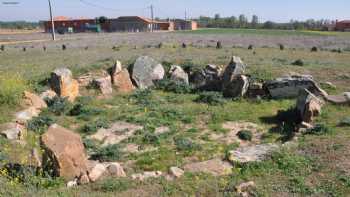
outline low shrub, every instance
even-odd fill
[[[72,109],[69,111],[69,115],[74,116],[78,116],[78,118],[86,120],[88,120],[91,116],[100,114],[102,111],[102,110],[95,108],[87,106],[84,104],[79,103],[75,105],[74,105]]]
[[[350,117],[345,117],[347,118],[342,119],[339,123],[338,125],[342,127],[350,127]]]
[[[221,93],[217,92],[201,92],[197,98],[196,97],[195,102],[201,103],[205,103],[209,105],[217,105],[224,104],[225,101]]]
[[[115,179],[110,178],[105,180],[104,180],[92,185],[92,189],[96,191],[109,192],[122,192],[127,190],[135,186],[134,182],[130,180],[125,178],[121,178]]]
[[[283,44],[279,44],[279,46],[280,50],[284,50],[285,48],[285,46]]]
[[[84,147],[88,150],[94,151],[97,150],[97,145],[95,141],[91,139],[87,138],[84,138],[83,141]]]
[[[17,75],[13,75],[9,76],[0,76],[0,105],[10,105],[12,106],[17,105],[20,103],[23,93],[27,88],[27,84],[26,83],[22,78],[21,76]]]
[[[150,89],[146,89],[142,90],[140,89],[138,90],[137,90],[129,97],[133,102],[134,100],[136,104],[145,106],[149,106],[155,103],[152,102],[152,91]]]
[[[71,107],[71,105],[67,98],[63,98],[56,96],[51,99],[49,99],[46,101],[48,106],[49,111],[53,113],[58,116],[62,115],[69,111]]]
[[[305,132],[305,134],[320,135],[322,135],[330,132],[330,130],[328,126],[323,123],[320,123],[316,124],[313,128],[309,129]]]
[[[249,45],[248,48],[248,50],[253,50],[254,48],[254,46],[253,45]]]
[[[110,125],[108,121],[104,119],[99,119],[93,122],[89,123],[88,123],[82,127],[81,131],[86,134],[93,134],[97,132],[98,130],[99,129],[104,128],[108,129]]]
[[[169,92],[173,92],[175,93],[182,94],[191,93],[193,90],[193,88],[189,85],[185,83],[172,80],[168,79],[165,79],[161,80],[156,83],[156,87],[157,89]]]
[[[297,66],[304,66],[304,61],[300,59],[297,60],[292,63],[292,65]]]
[[[55,123],[55,121],[51,116],[42,113],[40,116],[36,117],[35,116],[32,120],[28,121],[27,126],[28,129],[37,133],[41,134],[45,132],[48,128],[50,126]]]
[[[317,52],[318,50],[319,49],[315,46],[311,48],[311,52]]]
[[[181,137],[176,137],[178,138],[174,138],[175,146],[176,144],[176,149],[179,151],[181,151],[189,153],[200,149],[200,147],[199,145],[195,143],[191,140],[187,138]]]
[[[156,134],[147,132],[143,137],[142,140],[143,143],[147,144],[156,145],[154,146],[160,145],[160,137],[157,135]]]
[[[123,156],[123,152],[121,150],[120,146],[116,144],[112,145],[110,145],[102,147],[96,150],[95,154],[94,154],[90,157],[94,160],[98,160],[101,162],[109,162],[121,160]]]
[[[253,136],[252,132],[248,130],[242,130],[238,132],[237,135],[239,138],[240,139],[246,141],[251,141]]]

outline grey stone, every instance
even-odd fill
[[[10,140],[22,140],[24,137],[26,132],[25,128],[21,125],[16,123],[8,123],[0,125],[0,134]]]
[[[350,104],[350,92],[345,92],[339,95],[330,95],[326,97],[326,100],[331,103],[341,105],[345,105]]]
[[[297,98],[299,95],[300,90],[306,89],[310,91],[312,93],[317,96],[323,97],[324,98],[328,96],[328,94],[318,86],[311,76],[307,75],[294,75],[290,76],[286,76],[281,78],[277,78],[276,80],[269,81],[265,83],[265,87],[266,87],[271,97],[276,99],[291,98]]]
[[[132,72],[132,78],[136,84],[138,88],[143,89],[154,86],[154,82],[163,79],[165,74],[165,71],[162,65],[151,58],[147,56],[143,56],[138,58],[134,64]]]
[[[229,81],[231,80],[233,76],[239,75],[243,75],[245,73],[246,65],[242,62],[241,58],[234,56],[233,56],[229,64],[225,69],[224,73],[223,74],[223,81]]]
[[[233,98],[242,97],[247,93],[249,86],[249,82],[248,77],[247,77],[243,75],[233,75],[231,79],[223,82],[223,93],[224,97],[229,97]]]
[[[192,83],[196,89],[207,91],[219,91],[222,89],[221,80],[222,69],[218,66],[214,65],[207,65],[205,68],[195,72],[191,74],[190,79],[190,83]]]
[[[259,145],[254,145],[246,147],[242,147],[235,150],[229,152],[228,160],[232,162],[246,163],[251,162],[259,162],[265,160],[271,154],[279,148],[279,146],[275,144],[263,144]]]
[[[104,95],[111,95],[113,91],[112,86],[112,81],[110,76],[105,76],[103,77],[94,79],[92,83],[93,83],[94,87],[95,87]]]
[[[189,84],[189,79],[188,75],[181,67],[176,65],[172,65],[169,72],[170,76],[170,79],[174,81],[183,83],[188,84]]]
[[[160,171],[153,171],[149,172],[146,172],[135,174],[134,173],[131,177],[133,178],[131,179],[143,181],[150,178],[158,178],[162,176],[162,172]]]

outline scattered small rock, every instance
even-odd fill
[[[150,172],[145,172],[137,174],[133,174],[131,177],[133,178],[131,179],[143,181],[150,178],[158,178],[162,176],[162,172],[160,171],[154,171]]]
[[[179,178],[184,175],[184,170],[181,169],[177,167],[171,167],[169,170],[169,174],[175,178]]]

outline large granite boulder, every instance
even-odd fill
[[[232,78],[228,81],[222,82],[224,83],[223,88],[223,96],[226,97],[234,98],[246,96],[244,95],[247,93],[249,86],[249,80],[247,76],[241,75],[232,75]]]
[[[223,95],[226,97],[230,97],[234,98],[239,97],[243,97],[246,93],[248,89],[249,85],[249,78],[243,75],[245,71],[246,66],[239,57],[237,57],[233,56],[228,66],[226,67],[222,77],[222,85]]]
[[[221,78],[222,70],[219,66],[213,65],[208,65],[203,69],[201,69],[192,73],[190,76],[190,83],[193,84],[196,89],[204,91],[221,91]]]
[[[123,69],[121,64],[118,60],[110,70],[110,73],[112,81],[113,86],[114,86],[117,88],[118,92],[124,93],[128,93],[133,91],[135,88],[131,80],[130,75],[127,69]]]
[[[189,79],[188,75],[181,67],[176,65],[172,65],[169,72],[170,76],[170,79],[174,81],[186,84],[189,84]]]
[[[223,83],[228,82],[230,82],[233,76],[242,75],[245,73],[246,66],[239,57],[233,56],[229,64],[225,69],[223,75]]]
[[[67,181],[70,181],[78,178],[86,174],[88,170],[88,163],[87,157],[83,143],[80,135],[75,133],[56,124],[50,126],[47,132],[41,136],[41,143],[43,147],[44,151],[43,160],[43,168],[48,171],[52,173],[52,175],[62,177]]]
[[[113,92],[111,78],[109,75],[105,75],[107,76],[97,77],[94,80],[93,78],[92,84],[94,88],[98,89],[102,95],[111,95]]]
[[[299,96],[297,100],[296,108],[300,116],[300,120],[307,123],[312,123],[315,117],[319,115],[320,115],[322,106],[323,106],[324,102],[320,99],[316,97],[316,96],[306,89],[300,91]]]
[[[165,74],[165,71],[162,65],[151,58],[147,56],[143,56],[138,58],[134,64],[132,71],[132,78],[137,86],[138,88],[143,89],[154,86],[154,82],[163,79]]]
[[[276,80],[269,81],[265,83],[265,87],[267,88],[268,92],[272,98],[276,99],[291,98],[297,98],[301,90],[306,89],[310,91],[312,93],[317,96],[323,97],[324,98],[328,96],[326,92],[319,87],[315,81],[314,81],[312,76],[306,75],[293,75],[291,76],[287,76],[275,79]]]
[[[79,85],[77,81],[72,77],[72,73],[69,69],[65,68],[59,68],[55,70],[51,73],[51,75],[50,84],[52,89],[56,92],[58,96],[63,97],[67,97],[69,101],[74,101],[75,99],[79,94]]]

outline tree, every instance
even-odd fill
[[[215,14],[214,20],[215,19],[217,21],[221,18],[220,15],[221,14]]]
[[[251,23],[252,28],[257,28],[259,23],[259,19],[257,15],[253,15]]]
[[[243,14],[242,13],[239,17],[239,24],[241,28],[245,28],[247,24],[248,21],[247,20],[246,16]]]

